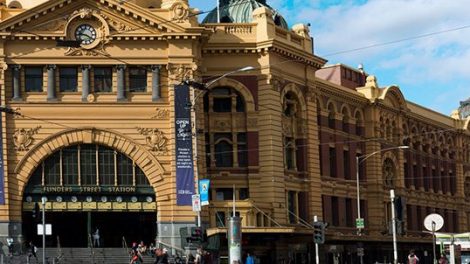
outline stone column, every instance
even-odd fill
[[[152,67],[151,65],[152,75],[152,100],[153,102],[157,101],[162,98],[161,97],[160,77],[160,75],[161,65],[153,65]]]
[[[117,72],[117,101],[125,101],[127,100],[125,94],[125,73],[126,65],[118,65],[116,66]]]
[[[90,92],[90,73],[91,65],[82,65],[82,100],[83,102],[87,102],[87,98]]]
[[[13,82],[13,101],[21,101],[22,99],[21,94],[20,79],[20,75],[21,65],[14,65],[12,66]]]
[[[55,73],[56,65],[50,64],[52,65],[47,65],[48,82],[47,91],[47,101],[55,101],[57,100],[56,96],[55,85]]]

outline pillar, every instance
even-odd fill
[[[56,65],[52,64],[51,65],[47,65],[48,82],[47,91],[47,101],[55,101],[57,100],[56,96],[55,85],[55,73]]]
[[[125,94],[125,73],[126,65],[118,65],[116,66],[117,72],[117,101],[125,101],[127,100]]]
[[[87,98],[90,92],[90,72],[91,66],[89,65],[82,65],[82,100],[83,102],[87,102]]]
[[[20,79],[20,73],[21,65],[14,65],[12,66],[13,76],[13,101],[20,101],[22,100],[21,96]]]
[[[152,73],[152,100],[153,102],[157,101],[161,99],[161,93],[160,78],[160,74],[161,66],[159,65],[154,65],[151,67]]]

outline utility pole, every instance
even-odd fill
[[[229,263],[242,263],[241,254],[241,244],[242,240],[241,223],[241,218],[238,216],[236,216],[235,205],[235,184],[233,187],[233,213],[232,217],[229,217],[228,236],[229,261]]]
[[[42,197],[41,202],[42,200],[42,226],[43,230],[42,237],[42,260],[43,262],[41,263],[46,263],[45,245],[46,241],[46,226],[45,215],[45,211],[46,197]]]

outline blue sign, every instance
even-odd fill
[[[207,205],[209,205],[209,194],[210,180],[208,179],[203,179],[199,181],[199,192],[202,206]]]
[[[195,192],[194,172],[193,163],[193,149],[192,142],[191,119],[191,109],[187,106],[190,104],[189,89],[188,85],[183,84],[181,85],[176,85],[174,94],[175,116],[175,131],[176,135],[175,139],[176,143],[176,177],[177,199],[177,205],[181,206],[192,205],[192,196]]]
[[[2,113],[0,113],[0,136],[1,134],[0,141],[0,204],[3,205],[5,204],[4,185],[4,173],[3,154],[3,143],[2,139],[3,135],[2,121]]]

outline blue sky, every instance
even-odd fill
[[[470,97],[470,21],[468,17],[470,6],[467,0],[292,0],[267,0],[267,3],[284,15],[290,25],[298,23],[311,23],[310,31],[315,41],[315,54],[324,57],[330,64],[342,63],[355,67],[361,63],[369,74],[376,75],[380,86],[399,85],[406,99],[446,115],[459,107],[459,102]],[[433,34],[429,36],[347,53],[330,55],[339,52],[443,31],[449,31],[445,33]],[[216,6],[216,0],[190,0],[190,5],[202,11],[210,10]]]

